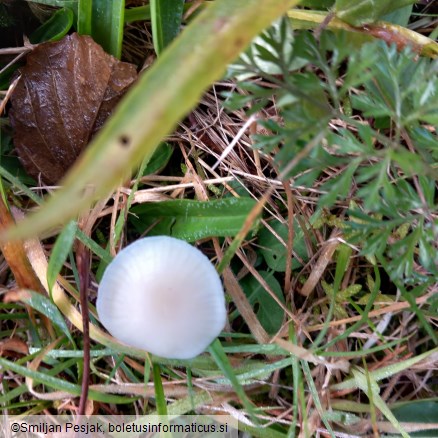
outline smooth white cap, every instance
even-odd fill
[[[182,240],[166,236],[155,236],[141,239],[124,248],[109,265],[105,271],[99,287],[97,302],[97,311],[101,322],[112,336],[126,344],[165,358],[188,359],[202,353],[219,334],[225,325],[226,315],[224,292],[218,273],[208,258],[198,249]]]

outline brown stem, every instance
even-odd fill
[[[90,345],[89,322],[88,296],[89,276],[89,253],[83,244],[79,244],[76,254],[76,260],[79,277],[80,285],[79,285],[83,327],[83,374],[81,388],[81,394],[78,412],[78,415],[84,415],[88,396],[90,372]]]
[[[289,181],[284,180],[283,183],[287,199],[288,215],[288,230],[287,251],[285,277],[284,290],[285,296],[289,297],[289,295],[291,292],[292,272],[292,268],[293,246],[295,234],[294,221],[294,203],[293,196]]]
[[[288,11],[288,15],[295,27],[301,29],[317,28],[324,26],[331,30],[344,30],[351,32],[359,33],[381,39],[391,44],[395,43],[400,50],[409,45],[420,54],[434,59],[438,57],[438,43],[431,39],[421,34],[407,28],[394,24],[381,21],[360,27],[354,27],[335,17],[327,22],[327,18],[329,15],[316,11],[297,9],[292,9]]]
[[[18,287],[24,289],[28,289],[46,295],[47,293],[44,288],[34,270],[27,256],[23,242],[19,240],[1,243],[0,248],[2,253],[5,258],[8,265],[14,276]],[[0,196],[0,231],[15,225],[15,221],[11,213],[2,196]],[[49,319],[41,314],[41,320],[52,339],[55,339],[55,334],[53,328]],[[32,308],[26,305],[31,320],[36,324]]]

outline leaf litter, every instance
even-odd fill
[[[21,162],[29,175],[48,184],[55,184],[61,179],[109,116],[121,98],[137,77],[136,65],[120,61],[108,54],[88,36],[82,36],[74,33],[57,42],[40,44],[27,56],[27,64],[19,70],[20,79],[11,97],[10,119],[14,132],[14,143]]]

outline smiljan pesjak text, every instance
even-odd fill
[[[118,432],[133,433],[143,433],[147,432],[158,433],[164,432],[177,433],[228,433],[228,424],[204,424],[195,422],[188,424],[166,424],[162,423],[150,424],[137,424],[133,423],[125,424],[101,424],[91,423],[77,424],[68,422],[63,424],[50,424],[42,422],[37,424],[21,423],[14,432],[25,432],[45,434],[57,432],[62,433],[74,432],[87,434],[92,433]]]

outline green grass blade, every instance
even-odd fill
[[[90,35],[97,43],[101,45],[106,52],[119,59],[121,55],[123,35],[125,0],[79,0],[78,7],[78,26],[77,24],[78,33],[82,35]]]
[[[192,410],[192,401],[197,409],[197,407],[213,402],[211,396],[208,391],[203,391],[196,394],[193,400],[190,400],[190,397],[185,397],[178,400],[169,405],[167,409],[169,416],[175,416],[184,415]],[[159,415],[157,410],[152,412],[148,412],[148,416],[139,417],[139,418],[132,422],[132,424],[139,425],[146,424],[150,422],[150,415]],[[119,437],[123,438],[126,437],[126,433],[120,432],[115,432],[111,435],[116,438]]]
[[[20,301],[21,301],[39,312],[49,318],[52,323],[56,325],[69,340],[74,344],[74,342],[66,323],[62,315],[56,306],[50,299],[36,292],[29,290],[20,292]]]
[[[308,362],[304,361],[301,361],[301,366],[305,377],[307,381],[310,392],[312,395],[314,404],[320,416],[320,417],[331,437],[335,438],[335,434],[328,421],[320,400],[318,391],[315,385]]]
[[[101,45],[105,51],[118,59],[121,58],[123,35],[125,0],[93,0],[92,5],[91,35],[95,41]]]
[[[415,3],[415,0],[400,0],[396,2],[389,0],[360,0],[352,2],[351,0],[336,0],[335,6],[336,14],[342,20],[354,26],[360,26],[377,21],[381,15],[387,14],[404,6]]]
[[[125,23],[128,23],[136,21],[147,21],[151,20],[151,5],[146,5],[125,9]],[[189,20],[195,17],[198,13],[206,7],[208,7],[212,0],[202,2],[198,6],[198,10],[193,13],[189,18]],[[194,5],[190,2],[183,5],[183,13],[187,11]]]
[[[41,198],[31,190],[23,183],[20,180],[20,179],[11,174],[8,170],[1,166],[0,167],[0,175],[15,187],[19,189],[30,199],[38,205],[40,205],[44,200]]]
[[[150,6],[152,29],[154,49],[159,56],[166,46],[178,35],[182,19],[184,0],[150,0]]]
[[[298,420],[300,398],[304,399],[301,389],[303,387],[302,382],[302,374],[300,366],[300,362],[298,358],[292,355],[292,362],[291,366],[292,378],[292,385],[295,389],[293,392],[292,410],[292,414],[291,423],[287,433],[287,438],[292,438],[297,436]],[[298,342],[294,326],[293,324],[289,324],[289,341],[295,344]]]
[[[92,6],[93,8],[92,0],[79,0],[78,7],[78,13],[77,30],[80,35],[91,35],[92,31]]]
[[[125,23],[128,23],[136,21],[147,21],[151,19],[151,14],[150,5],[143,5],[145,6],[140,6],[132,8],[126,9],[125,12],[124,17]]]
[[[73,25],[74,18],[74,14],[72,10],[68,8],[63,8],[58,10],[29,37],[30,42],[33,44],[49,41],[57,41],[64,37]]]
[[[380,388],[376,381],[372,377],[370,373],[365,374],[364,370],[352,368],[352,372],[356,385],[366,394],[375,407],[379,409],[380,411],[397,430],[401,434],[403,438],[409,438],[409,436],[404,430],[396,418],[392,413],[383,399],[380,397],[379,392]]]
[[[397,406],[391,408],[392,412],[397,419],[399,421],[403,423],[418,423],[420,419],[422,420],[418,428],[418,432],[429,430],[428,436],[438,436],[438,426],[437,422],[438,416],[438,402],[432,398],[428,399],[427,398],[422,400],[411,400],[410,402],[402,403],[397,403]],[[415,434],[419,436],[419,433]]]
[[[256,422],[255,411],[253,406],[251,402],[245,392],[234,372],[231,366],[219,340],[217,339],[209,346],[208,350],[216,362],[218,366],[224,374],[230,381],[236,393],[246,410],[251,416],[253,421]]]
[[[72,247],[75,238],[77,226],[75,221],[70,221],[65,227],[58,237],[53,248],[48,265],[47,272],[47,280],[50,294],[65,261]]]
[[[141,204],[131,209],[134,214],[131,221],[140,234],[149,229],[149,235],[168,235],[191,242],[212,236],[228,237],[235,236],[239,231],[245,221],[247,216],[255,204],[253,198],[229,198],[210,201],[176,200]]]
[[[80,229],[77,229],[77,239],[83,243],[87,247],[105,263],[108,264],[112,261],[112,257],[108,251],[104,249],[97,243],[89,237],[83,233]]]
[[[48,200],[44,207],[1,236],[2,240],[34,236],[72,218],[89,207],[93,201],[113,190],[145,157],[151,157],[160,140],[173,129],[176,124],[198,101],[203,91],[223,75],[228,64],[233,61],[258,33],[297,2],[293,0],[218,0],[200,14],[179,36],[122,100],[116,111],[62,182],[64,187]]]
[[[23,384],[7,392],[4,392],[4,394],[0,396],[0,404],[2,405],[6,405],[9,409],[11,404],[10,401],[12,400],[19,397],[28,391],[27,384]]]
[[[158,415],[167,415],[167,408],[165,396],[161,378],[161,368],[159,364],[153,363],[153,376],[155,392],[155,398],[157,410]]]
[[[386,366],[370,372],[371,378],[377,382],[391,377],[398,373],[405,371],[412,367],[420,361],[425,360],[429,357],[438,353],[438,348],[436,348],[423,353],[409,359]],[[358,388],[356,378],[349,378],[349,379],[331,386],[331,390],[343,390],[355,388]]]
[[[78,396],[81,394],[81,386],[68,382],[64,379],[61,379],[42,372],[31,370],[25,366],[19,365],[4,358],[0,358],[0,366],[5,369],[10,370],[21,375],[32,379],[37,383],[41,383],[57,390],[67,392],[70,394]],[[89,394],[89,399],[99,401],[106,403],[133,403],[133,397],[122,397],[103,393],[90,389]]]

